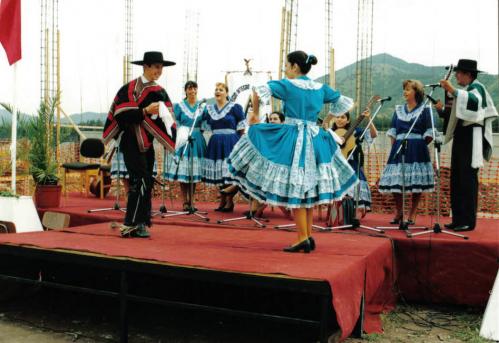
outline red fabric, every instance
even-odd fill
[[[0,0],[0,42],[4,48],[10,65],[11,65],[21,59],[21,0]]]
[[[187,266],[242,273],[256,273],[272,275],[285,275],[295,278],[328,281],[331,287],[333,298],[333,307],[344,339],[350,335],[358,318],[365,273],[367,275],[366,288],[366,310],[365,327],[368,332],[381,332],[380,312],[389,310],[394,307],[395,297],[393,290],[392,249],[390,241],[386,238],[372,237],[356,234],[316,234],[317,250],[310,254],[289,254],[282,252],[282,248],[295,240],[296,233],[268,230],[243,230],[233,229],[227,230],[205,227],[201,228],[171,225],[155,225],[151,230],[151,239],[124,239],[119,237],[119,231],[110,229],[108,222],[58,231],[4,235],[0,235],[0,244],[5,243],[49,249],[62,249],[73,251],[91,252],[110,256],[159,261],[174,265]]]

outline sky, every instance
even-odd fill
[[[252,70],[271,71],[276,79],[278,66],[282,0],[141,0],[134,2],[133,35],[133,59],[141,60],[144,52],[150,50],[162,51],[166,59],[176,61],[176,66],[165,68],[159,83],[165,87],[174,103],[183,98],[183,58],[186,8],[199,11],[200,21],[198,84],[200,98],[212,96],[216,82],[223,81],[226,71],[245,70],[243,58],[251,58]],[[492,74],[498,74],[498,0],[374,0],[373,54],[388,53],[412,63],[418,63],[430,66],[456,63],[459,58],[478,59],[478,68]],[[69,114],[89,111],[107,112],[116,92],[122,84],[122,62],[125,46],[124,0],[59,0],[59,27],[61,35],[61,68],[62,108]],[[25,113],[35,113],[40,99],[40,0],[22,0],[22,59],[13,66],[9,66],[4,50],[0,48],[0,102],[10,103]],[[324,75],[325,39],[324,0],[300,0],[299,7],[297,49],[314,54],[320,60],[308,75],[313,78]],[[356,61],[357,35],[357,0],[333,0],[333,42],[337,70]],[[139,76],[142,71],[140,66],[133,66],[133,77]]]

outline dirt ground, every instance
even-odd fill
[[[30,294],[0,302],[0,343],[48,343],[77,342],[85,343],[104,342],[118,342],[118,306],[114,301],[93,296],[59,292],[54,290],[42,290]],[[200,343],[234,342],[317,342],[316,331],[294,325],[286,325],[271,323],[266,321],[242,319],[227,316],[172,310],[150,305],[133,305],[129,308],[130,322],[129,342],[134,343],[158,342]],[[363,339],[349,338],[346,343],[375,342],[385,343],[400,342],[467,342],[478,343],[491,341],[480,338],[478,334],[483,310],[471,309],[463,307],[445,307],[399,304],[396,310],[383,316],[385,333],[381,334],[364,335]]]

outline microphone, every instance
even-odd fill
[[[423,86],[425,87],[430,87],[432,88],[441,87],[439,83],[435,83],[433,84],[429,84]]]
[[[391,101],[391,96],[386,96],[388,97],[381,98],[376,101],[379,102]]]
[[[208,99],[204,98],[202,99],[201,99],[199,103],[202,104],[207,102],[207,100]]]

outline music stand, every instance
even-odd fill
[[[359,207],[360,191],[360,180],[356,187],[356,192],[354,192],[355,200],[355,207],[353,217],[351,223],[343,225],[329,227],[313,226],[320,231],[325,231],[330,232],[330,231],[350,229],[356,230],[360,228],[372,231],[379,233],[384,233],[384,230],[381,228],[376,228],[364,225],[361,224],[360,219],[356,218],[356,212]],[[357,177],[359,180],[360,172],[360,167],[362,163],[360,156],[361,146],[360,146],[367,131],[377,115],[383,106],[385,101],[390,101],[392,97],[388,97],[377,100],[379,101],[379,105],[370,119],[368,123],[364,129],[362,133],[356,140],[356,146],[352,150],[349,155],[347,159],[348,160],[357,156],[357,166],[356,171]]]
[[[469,237],[464,235],[453,232],[447,230],[443,230],[440,225],[440,211],[441,213],[440,194],[441,190],[440,189],[441,178],[440,169],[440,155],[442,142],[437,138],[436,131],[434,123],[432,111],[432,107],[430,105],[430,111],[432,128],[432,132],[434,147],[435,170],[436,176],[436,207],[437,211],[436,220],[432,230],[415,233],[409,233],[406,235],[410,238],[433,233],[437,234],[442,233],[462,238],[468,241]],[[427,95],[427,99],[431,101],[434,105],[436,103],[432,97],[430,92],[430,95]],[[430,85],[432,88],[432,92],[435,87],[439,87],[436,85]]]
[[[421,106],[421,110],[415,118],[408,131],[403,138],[399,147],[395,154],[395,158],[399,155],[401,156],[402,170],[402,213],[398,227],[382,226],[376,227],[377,229],[390,230],[401,230],[406,231],[407,237],[411,237],[415,235],[409,231],[409,223],[404,220],[405,200],[405,158],[407,146],[407,141],[408,137],[412,132],[416,123],[423,112],[436,87],[440,85],[431,85],[431,90],[430,94],[426,96],[426,98]],[[423,226],[412,226],[410,230],[419,229],[427,230],[430,228]],[[432,125],[433,130],[434,130],[433,119],[430,105],[430,113]],[[432,137],[435,139],[435,136]]]
[[[87,210],[88,213],[100,212],[109,211],[117,211],[126,212],[126,208],[122,208],[119,204],[120,191],[121,169],[120,164],[121,166],[119,154],[120,150],[119,147],[123,132],[121,132],[118,137],[114,142],[114,146],[110,150],[111,158],[113,154],[116,154],[117,160],[117,177],[116,198],[113,207],[93,209]]]
[[[194,183],[193,180],[193,160],[194,156],[193,152],[194,148],[194,142],[195,138],[192,137],[197,119],[202,112],[203,104],[205,104],[204,101],[199,104],[198,110],[194,113],[193,121],[188,133],[188,139],[181,152],[180,156],[177,160],[177,156],[174,157],[174,160],[177,165],[175,175],[178,175],[180,164],[184,157],[187,152],[187,148],[190,147],[190,152],[188,157],[189,169],[189,209],[186,211],[175,211],[175,213],[167,214],[163,214],[161,218],[165,218],[172,217],[182,215],[195,215],[205,221],[209,221],[209,218],[205,216],[208,213],[199,211],[194,207],[192,202],[194,193],[193,188]]]

